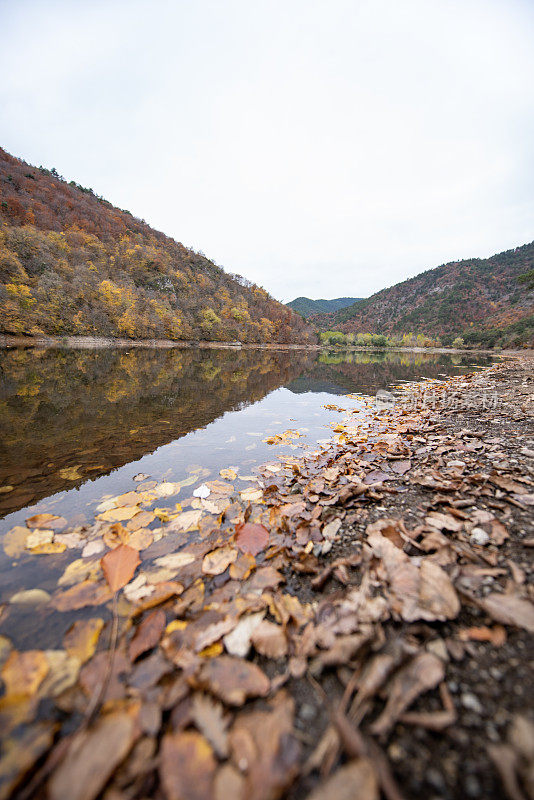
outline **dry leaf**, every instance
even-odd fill
[[[193,721],[198,730],[202,733],[212,746],[216,754],[221,758],[226,758],[228,754],[228,729],[229,719],[225,714],[222,704],[203,694],[196,693],[193,698],[192,709],[192,713]]]
[[[257,652],[271,659],[277,660],[286,656],[288,651],[288,646],[286,636],[283,628],[275,623],[264,620],[254,629],[251,637],[251,641]]]
[[[250,650],[252,633],[264,618],[266,612],[261,612],[248,615],[241,618],[232,632],[227,634],[223,639],[225,647],[229,654],[237,657],[245,658]]]
[[[12,650],[0,672],[5,685],[5,692],[7,696],[16,695],[24,695],[31,696],[36,693],[49,670],[49,664],[43,651],[34,650],[20,652]]]
[[[212,795],[213,780],[216,768],[216,763],[210,746],[206,740],[201,734],[190,731],[185,731],[178,733],[168,733],[163,737],[160,760],[160,778],[167,800],[210,800]]]
[[[529,632],[534,633],[534,606],[530,601],[522,599],[515,595],[493,593],[477,601],[477,604],[493,619],[501,623],[523,628]]]
[[[270,681],[260,668],[254,664],[231,656],[220,656],[204,665],[201,670],[198,679],[200,687],[207,689],[228,704],[238,706],[242,705],[248,697],[266,696],[270,688]]]
[[[372,762],[366,758],[359,758],[338,769],[334,774],[315,789],[307,796],[307,800],[378,800],[379,796],[378,786]]]
[[[126,545],[122,544],[105,555],[101,560],[101,565],[108,584],[112,592],[116,592],[126,585],[132,578],[135,572],[137,566],[141,563],[138,551]]]
[[[135,739],[135,725],[133,717],[124,712],[114,712],[98,720],[95,725],[75,737],[65,757],[51,777],[48,787],[50,800],[94,800],[100,793],[117,766],[122,762],[130,750]]]

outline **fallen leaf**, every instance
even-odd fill
[[[249,522],[236,526],[236,536],[235,541],[236,545],[243,553],[255,556],[266,547],[269,541],[269,531],[262,525]]]
[[[276,624],[266,620],[262,620],[252,633],[251,640],[256,651],[267,658],[277,660],[286,656],[288,651],[287,639],[283,628]]]
[[[234,469],[230,468],[226,468],[228,469],[221,469],[219,473],[222,478],[226,480],[230,480],[231,481],[236,479],[237,477],[237,473]]]
[[[443,661],[433,653],[423,652],[416,656],[405,666],[400,669],[394,676],[388,688],[388,698],[384,710],[371,726],[372,734],[383,736],[389,732],[399,717],[413,702],[419,695],[434,688],[443,680],[445,672]]]
[[[12,796],[20,782],[38,760],[48,751],[51,746],[56,726],[44,723],[37,723],[36,725],[22,729],[19,735],[12,738],[5,738],[3,742],[3,752],[0,761],[0,799],[5,800]]]
[[[98,519],[105,521],[118,522],[132,519],[139,512],[139,508],[136,506],[123,506],[125,507],[112,508],[98,515]]]
[[[243,658],[247,656],[251,646],[251,636],[253,632],[263,619],[265,615],[264,611],[244,616],[240,619],[233,631],[224,636],[223,641],[226,649],[230,655],[237,656]]]
[[[203,484],[193,491],[193,496],[197,498],[206,499],[210,494],[210,488],[205,484]]]
[[[492,593],[476,602],[490,617],[498,622],[522,628],[534,634],[534,604],[515,595]]]
[[[8,657],[0,673],[4,682],[6,695],[24,695],[31,696],[36,693],[40,685],[49,671],[49,664],[43,651],[30,650],[21,652],[12,651]]]
[[[160,760],[160,778],[167,800],[210,800],[212,796],[213,781],[216,768],[216,764],[211,747],[201,734],[191,731],[185,731],[177,733],[168,733],[163,737]]]
[[[148,615],[141,623],[136,630],[135,634],[130,643],[129,648],[129,655],[131,660],[134,661],[143,653],[153,648],[158,642],[166,625],[166,617],[164,611],[160,609]]]
[[[25,521],[28,528],[44,528],[54,530],[62,529],[67,524],[67,520],[63,517],[47,513],[41,513],[43,514],[38,514],[26,519]]]
[[[48,650],[44,652],[50,670],[38,689],[39,698],[48,696],[55,697],[59,695],[64,691],[74,685],[78,677],[81,665],[79,660],[64,650]]]
[[[66,755],[49,781],[48,788],[50,800],[94,800],[100,793],[117,766],[122,762],[130,750],[135,740],[135,725],[133,717],[127,713],[119,711],[100,718],[92,727],[84,731],[74,738]]]
[[[9,603],[14,604],[32,606],[39,605],[49,601],[51,597],[49,593],[41,589],[31,589],[29,590],[22,590],[11,597]]]
[[[3,549],[7,556],[11,558],[17,558],[24,552],[26,545],[26,541],[30,533],[28,528],[21,526],[15,526],[6,533],[3,538]]]
[[[167,532],[175,531],[186,532],[198,529],[201,518],[203,513],[201,509],[199,510],[194,510],[181,513],[173,519],[171,523],[166,527]]]
[[[366,758],[360,758],[341,767],[330,777],[322,783],[307,796],[307,800],[378,800],[379,796],[378,784],[372,762]]]
[[[223,655],[216,659],[212,660],[203,666],[199,674],[198,680],[201,687],[207,689],[229,705],[239,706],[243,704],[248,697],[262,697],[268,693],[270,686],[270,681],[260,668],[254,664],[237,658]]]
[[[118,591],[130,581],[134,574],[137,566],[141,563],[138,551],[126,545],[122,544],[105,555],[101,560],[101,565],[108,584],[112,592]]]
[[[59,611],[64,611],[77,610],[87,606],[99,605],[109,601],[113,596],[107,585],[88,580],[86,580],[81,583],[73,586],[63,592],[59,592],[54,595],[51,602],[52,607]]]
[[[203,574],[216,575],[222,574],[228,567],[232,563],[236,560],[238,554],[237,550],[227,545],[207,553],[203,560],[202,567]]]
[[[218,702],[206,695],[196,693],[193,698],[192,709],[192,716],[194,724],[212,746],[219,759],[228,757],[228,729],[229,719],[225,714],[222,704]]]
[[[95,652],[97,643],[104,624],[103,619],[97,617],[84,620],[78,620],[72,624],[66,633],[63,639],[63,644],[68,654],[75,657],[83,664],[91,658]]]

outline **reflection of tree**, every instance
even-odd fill
[[[308,368],[316,355],[300,351],[229,351],[151,350],[43,351],[20,349],[0,352],[0,486],[12,485],[16,490],[0,495],[0,514],[6,513],[55,492],[78,484],[60,478],[60,469],[77,464],[84,479],[104,474],[198,428],[208,424],[225,412],[256,401]]]
[[[374,395],[379,388],[386,388],[403,380],[417,380],[423,377],[438,378],[441,374],[477,363],[479,364],[490,363],[491,358],[472,354],[453,354],[405,351],[397,352],[383,350],[370,352],[325,351],[320,354],[316,363],[286,387],[297,393],[309,391],[324,391],[339,394],[354,392]]]

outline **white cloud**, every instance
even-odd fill
[[[52,166],[168,233],[265,286],[281,300],[300,294],[313,296],[365,295],[447,260],[491,253],[532,240],[534,113],[532,103],[534,8],[528,0],[271,0],[128,0],[85,3],[53,0],[3,1],[0,6],[4,36],[0,54],[2,115],[0,138],[5,149],[34,163]]]

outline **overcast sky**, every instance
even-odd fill
[[[33,164],[54,167],[68,179],[75,179],[185,244],[203,252],[230,271],[240,273],[266,287],[276,298],[364,296],[444,262],[472,256],[483,257],[534,239],[534,46],[534,2],[527,0],[102,0],[0,0],[0,145]]]

